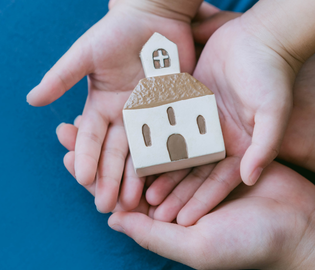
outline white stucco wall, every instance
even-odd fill
[[[180,134],[185,138],[186,142],[189,159],[195,160],[193,166],[196,166],[196,157],[209,155],[213,155],[215,160],[207,158],[200,161],[202,164],[206,160],[216,161],[225,157],[225,149],[214,95],[206,95],[208,96],[199,97],[167,104],[156,107],[146,109],[124,110],[123,113],[124,121],[131,154],[136,171],[141,168],[150,167],[167,163],[171,163],[167,147],[167,139],[172,134]],[[142,132],[142,127],[145,123],[150,127],[152,145],[148,147],[145,145]],[[198,128],[197,121],[198,115],[202,115],[205,119],[207,133],[201,135]],[[168,119],[167,108],[173,107],[177,125],[171,126]],[[187,159],[183,166],[190,166]],[[163,166],[159,166],[160,170],[163,170]],[[172,166],[167,166],[169,171]],[[158,172],[153,169],[154,173]],[[179,169],[177,165],[175,169]],[[181,161],[174,161],[178,163]]]

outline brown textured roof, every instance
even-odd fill
[[[146,78],[141,80],[134,90],[124,106],[124,109],[137,109],[154,107],[173,102],[207,95],[211,95],[213,94],[207,87],[187,73],[177,73],[179,74],[174,74],[163,76]]]

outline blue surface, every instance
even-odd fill
[[[65,169],[62,160],[66,150],[58,143],[55,133],[56,126],[62,122],[72,122],[75,117],[82,112],[87,92],[86,78],[84,79],[57,101],[50,105],[42,108],[33,108],[26,103],[26,95],[41,79],[49,69],[81,35],[107,12],[107,1],[101,0],[56,1],[52,0],[0,0],[0,78],[1,84],[0,103],[1,130],[0,135],[1,153],[0,162],[1,178],[0,201],[0,269],[62,269],[189,269],[177,263],[167,260],[141,248],[129,238],[110,229],[107,224],[108,215],[99,214],[95,209],[93,197],[80,186],[75,181]],[[236,5],[227,4],[230,1],[213,1],[225,8],[240,10],[251,5],[251,1],[241,1]]]

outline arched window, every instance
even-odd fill
[[[162,49],[159,49],[153,52],[153,60],[155,69],[159,69],[163,68],[170,67],[170,58],[166,50]]]
[[[176,122],[175,115],[174,111],[172,107],[169,107],[167,110],[168,117],[170,125],[176,125]]]
[[[144,140],[145,145],[148,147],[152,145],[150,130],[149,126],[146,124],[145,123],[142,127],[142,132]]]
[[[206,132],[206,125],[204,117],[201,115],[200,114],[197,118],[197,123],[199,130],[200,134],[206,134],[207,130]]]

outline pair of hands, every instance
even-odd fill
[[[172,223],[158,221],[155,217],[160,207],[175,213],[173,205],[167,205],[167,199],[157,208],[149,205],[143,196],[138,206],[132,212],[123,212],[123,206],[118,203],[114,213],[109,220],[109,224],[113,229],[125,233],[142,246],[165,257],[178,261],[198,269],[239,269],[243,268],[276,269],[313,269],[315,229],[315,187],[307,180],[290,169],[273,161],[263,173],[258,183],[253,188],[242,184],[235,188],[222,203],[212,211],[198,220],[193,226],[185,227]],[[296,80],[294,90],[294,107],[280,153],[286,160],[302,165],[315,172],[315,150],[313,144],[315,136],[315,127],[312,123],[315,112],[315,78],[313,73],[315,68],[315,55],[303,66]],[[80,125],[81,117],[75,120],[75,125],[63,125],[58,131],[59,140],[70,151],[74,150],[77,131]],[[129,180],[123,183],[121,193],[125,192],[124,184],[136,179],[130,158],[126,165],[126,176]],[[74,175],[74,152],[69,152],[65,158],[65,164],[69,171]],[[190,178],[189,188],[194,190],[200,186],[200,182]],[[151,185],[148,190],[156,183],[152,178],[147,180],[147,185]],[[95,194],[95,188],[88,187],[90,193]],[[182,189],[183,193],[178,195],[183,198],[187,191]],[[175,188],[184,187],[185,180]]]
[[[82,117],[77,119],[75,125],[63,125],[58,130],[58,138],[70,151],[65,158],[66,167],[96,198],[97,207],[103,212],[116,211],[133,209],[139,213],[115,213],[108,222],[115,229],[122,230],[141,244],[162,255],[199,268],[208,267],[239,267],[252,266],[265,260],[266,265],[276,258],[277,247],[287,254],[293,253],[292,246],[302,243],[307,238],[300,233],[304,230],[311,233],[308,226],[313,225],[313,203],[314,191],[307,181],[290,170],[274,162],[264,173],[259,184],[252,188],[241,185],[213,212],[200,219],[224,198],[236,186],[241,182],[239,171],[240,162],[244,154],[241,171],[245,181],[250,180],[250,176],[257,168],[266,166],[274,157],[278,151],[290,108],[292,94],[289,90],[295,74],[285,61],[253,35],[245,31],[242,19],[237,19],[225,25],[214,34],[206,46],[195,70],[194,76],[203,82],[216,94],[228,158],[216,165],[208,165],[193,169],[164,174],[157,179],[150,177],[146,181],[147,188],[146,199],[153,206],[165,201],[158,207],[151,207],[141,195],[146,180],[135,176],[130,158],[127,158],[120,196],[120,203],[116,205],[122,173],[128,151],[122,123],[121,110],[131,91],[143,75],[141,65],[137,55],[142,46],[156,30],[178,44],[182,71],[191,72],[195,64],[193,44],[190,26],[187,22],[164,18],[134,9],[133,7],[119,5],[113,7],[108,15],[86,33],[52,69],[28,97],[29,104],[42,106],[55,100],[85,75],[89,74],[89,94]],[[303,162],[300,157],[308,153],[308,167],[312,166],[314,159],[310,146],[296,131],[296,127],[310,129],[306,122],[296,120],[303,115],[309,115],[310,106],[305,106],[306,98],[296,96],[297,103],[280,154],[292,161]],[[219,26],[235,15],[219,12],[215,7],[203,5],[199,18],[211,17],[195,28],[193,32],[196,40],[202,42]],[[292,227],[288,226],[292,216],[299,220],[308,220],[308,224],[301,222],[294,228],[294,238],[290,243],[287,238],[293,235]],[[185,225],[196,224],[187,228],[154,220],[149,218],[171,221],[177,216],[179,223]],[[256,238],[262,230],[269,238]],[[305,77],[300,84],[305,86],[311,78]],[[283,239],[278,239],[279,231],[283,231]],[[222,238],[225,242],[224,249],[218,249],[222,244]],[[298,143],[305,148],[292,147]],[[311,140],[310,132],[303,132]],[[244,244],[248,253],[241,251]],[[237,260],[226,260],[239,255]],[[178,214],[184,204],[181,214],[182,219]],[[284,186],[290,187],[283,191]],[[290,202],[294,196],[294,203]],[[222,254],[229,255],[223,258]]]
[[[245,183],[252,184],[256,181],[262,171],[277,155],[285,129],[292,103],[292,85],[294,74],[291,68],[283,58],[246,29],[244,20],[240,17],[224,25],[211,37],[202,54],[193,75],[208,86],[216,95],[220,118],[227,151],[227,158],[216,165],[208,165],[193,169],[170,173],[160,176],[148,190],[146,198],[151,205],[158,205],[173,190],[167,201],[157,209],[155,218],[169,222],[177,216],[177,222],[183,225],[191,225],[225,198],[241,181],[240,173]],[[142,46],[154,32],[159,32],[177,44],[183,72],[192,73],[195,63],[195,55],[192,32],[189,20],[177,20],[138,9],[131,5],[117,1],[111,8],[110,12],[79,39],[45,76],[41,82],[28,96],[28,101],[31,105],[40,106],[48,104],[58,98],[84,76],[88,75],[89,92],[77,135],[74,153],[69,153],[65,160],[74,159],[75,176],[79,183],[94,191],[96,207],[102,212],[111,212],[115,207],[118,196],[125,163],[129,164],[127,142],[123,127],[122,114],[122,107],[136,84],[144,76],[138,54]],[[133,177],[129,182],[125,171],[120,198],[121,205],[127,210],[134,209],[139,203],[145,179]],[[205,23],[210,26],[213,32],[225,22],[235,16],[230,13],[221,13],[215,7],[204,4],[198,15],[200,19],[211,16]],[[195,33],[196,39],[206,40],[212,33],[203,33],[201,25]],[[169,205],[177,205],[171,215],[165,216]],[[199,182],[200,188],[191,189],[189,182]],[[125,168],[128,172],[131,165]],[[177,188],[173,189],[180,182]]]

